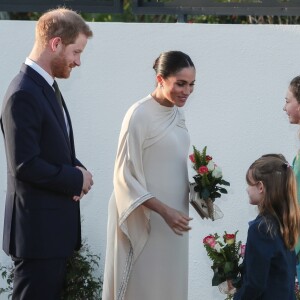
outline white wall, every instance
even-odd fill
[[[224,213],[224,218],[214,222],[200,219],[191,208],[193,230],[190,234],[190,257],[189,300],[205,299],[210,300],[224,299],[216,287],[211,287],[212,270],[202,244],[203,237],[210,233],[239,230],[238,237],[245,243],[247,230],[247,221],[256,217],[256,210],[249,205],[245,187],[245,173],[249,165],[261,155],[269,152],[282,153],[291,161],[298,147],[296,128],[288,124],[287,117],[282,110],[286,90],[290,80],[300,72],[299,50],[300,40],[300,26],[240,25],[162,24],[91,23],[95,36],[88,44],[82,58],[82,66],[74,70],[69,80],[61,80],[59,84],[70,111],[72,118],[76,141],[77,155],[94,174],[94,188],[81,202],[83,218],[83,236],[87,238],[93,252],[101,255],[101,270],[104,262],[106,237],[107,205],[112,189],[112,174],[119,130],[124,113],[130,105],[152,91],[155,83],[152,67],[153,62],[160,52],[170,50],[181,50],[189,54],[195,63],[197,74],[195,90],[186,106],[186,117],[192,144],[200,148],[207,144],[208,152],[223,169],[224,179],[231,182],[229,193],[216,201]],[[35,22],[24,21],[0,21],[0,99],[2,99],[9,82],[18,71],[33,43]],[[6,169],[3,139],[0,139],[0,233],[3,228],[4,203],[6,186]],[[9,263],[9,259],[1,250],[0,259],[1,264]]]

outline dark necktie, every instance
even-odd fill
[[[63,112],[63,108],[61,94],[57,83],[54,79],[54,81],[53,85],[52,85],[55,91],[55,94],[58,102]]]

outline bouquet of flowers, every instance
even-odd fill
[[[217,233],[208,235],[203,239],[203,243],[209,257],[213,263],[211,267],[214,273],[212,280],[212,286],[219,286],[220,290],[225,293],[230,295],[234,294],[235,290],[240,287],[241,281],[240,272],[241,274],[241,266],[240,261],[243,257],[245,252],[245,245],[242,245],[241,241],[236,240],[237,231],[233,234],[229,234],[225,231],[222,239]],[[221,289],[224,284],[226,288]]]
[[[208,146],[205,146],[202,152],[198,151],[194,145],[193,147],[193,153],[189,157],[193,165],[193,169],[198,173],[193,177],[196,183],[191,183],[190,188],[190,202],[198,212],[202,218],[206,217],[207,218],[215,219],[215,214],[214,210],[219,208],[213,204],[216,198],[221,197],[221,193],[227,193],[227,190],[220,185],[228,186],[231,184],[223,179],[222,169],[215,164],[211,156],[207,155],[206,151]]]

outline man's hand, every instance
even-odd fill
[[[82,191],[80,196],[73,196],[73,200],[76,201],[82,200],[81,199],[84,195],[83,191]]]
[[[83,168],[84,167],[77,166],[75,167],[79,169],[79,171],[80,169],[83,175],[83,181],[82,192],[85,194],[87,194],[91,188],[93,184],[92,174],[88,171]]]

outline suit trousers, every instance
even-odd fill
[[[14,274],[13,291],[12,300],[60,300],[66,271],[66,259],[27,259],[12,257],[15,267]]]

